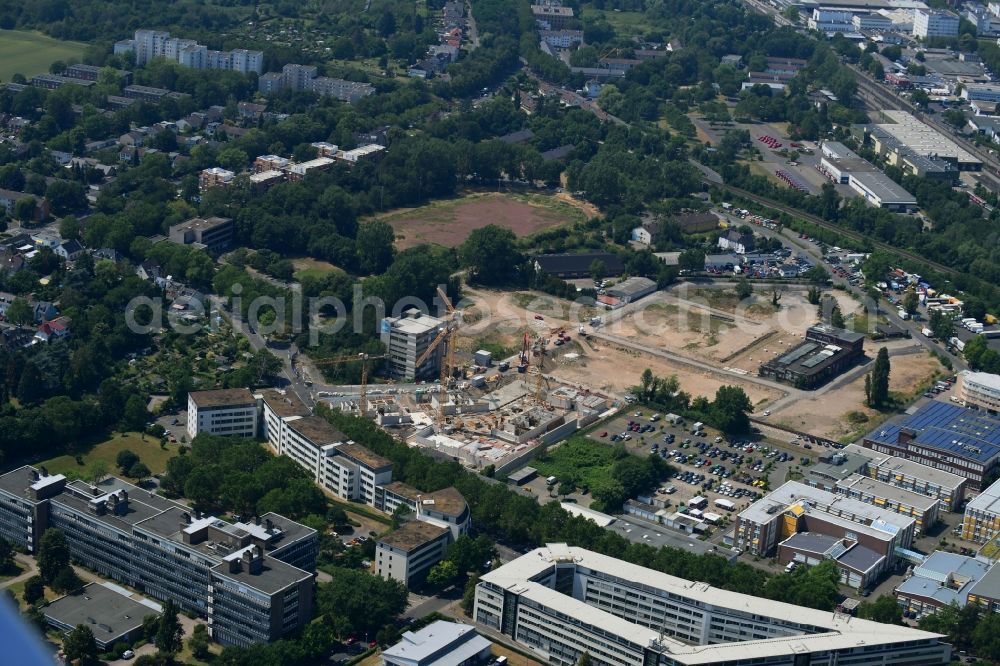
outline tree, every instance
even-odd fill
[[[87,478],[92,484],[97,485],[108,476],[108,465],[102,460],[95,460],[89,464],[87,471]]]
[[[133,479],[138,483],[140,483],[151,475],[151,470],[143,462],[139,461],[130,467],[127,473],[127,476]]]
[[[1000,615],[993,613],[988,613],[985,617],[981,618],[972,633],[972,642],[976,653],[979,657],[995,663],[1000,661]]]
[[[195,658],[204,661],[209,655],[209,647],[210,639],[208,635],[207,629],[204,624],[199,623],[194,627],[192,635],[188,642],[188,646]]]
[[[464,534],[446,548],[445,559],[454,563],[460,575],[464,575],[469,572],[480,571],[485,562],[493,559],[495,551],[493,542],[483,534],[474,538]]]
[[[914,290],[908,290],[903,296],[901,304],[904,311],[910,315],[916,314],[919,302],[919,298]]]
[[[873,369],[871,373],[872,377],[870,387],[871,396],[869,406],[875,408],[881,408],[887,405],[889,400],[889,386],[890,364],[887,348],[881,347],[877,354]]]
[[[123,431],[142,431],[147,421],[149,414],[146,408],[146,402],[138,393],[132,393],[127,399],[121,417],[119,425]]]
[[[753,289],[751,283],[747,278],[743,277],[737,283],[735,289],[738,298],[742,300],[748,298],[752,295]]]
[[[355,243],[359,266],[365,273],[376,274],[383,273],[391,264],[393,259],[395,234],[393,228],[383,220],[375,220],[359,225]]]
[[[748,431],[749,427],[749,421],[748,414],[753,411],[752,403],[742,388],[737,386],[721,386],[717,391],[715,398],[709,410],[709,416],[713,425],[728,434],[736,434]]]
[[[44,582],[41,577],[36,575],[29,578],[25,583],[23,594],[24,601],[30,605],[43,598],[44,594]]]
[[[158,624],[154,641],[155,645],[160,651],[172,654],[181,651],[183,631],[177,617],[177,610],[172,599],[168,599],[165,603]]]
[[[81,624],[76,626],[69,634],[63,642],[63,650],[67,661],[71,662],[79,660],[82,663],[89,663],[95,661],[97,657],[97,646],[93,633],[89,627]]]
[[[22,298],[15,298],[8,307],[5,316],[8,322],[15,325],[23,326],[28,325],[34,322],[34,314],[32,309],[28,302]]]
[[[901,625],[902,624],[902,608],[896,599],[891,595],[881,595],[878,599],[873,602],[865,601],[860,604],[857,609],[858,617],[883,623]]]
[[[678,266],[681,270],[690,271],[703,271],[705,267],[705,254],[702,250],[695,248],[691,248],[681,252],[678,258]]]
[[[459,576],[459,572],[454,563],[448,560],[444,560],[431,567],[427,577],[427,583],[432,586],[439,587],[445,587],[456,581]]]
[[[459,249],[459,257],[462,265],[469,268],[470,280],[489,285],[503,285],[514,279],[516,268],[521,263],[521,256],[516,247],[516,236],[510,229],[491,224],[472,232]]]
[[[830,325],[834,327],[843,329],[845,326],[845,319],[839,305],[835,304],[830,313]]]
[[[357,570],[340,568],[326,569],[332,576],[331,582],[318,584],[316,610],[333,618],[344,635],[358,631],[374,631],[397,618],[407,606],[408,593],[405,586],[397,581],[382,579]]]
[[[817,286],[813,286],[808,289],[807,295],[807,299],[809,303],[813,305],[817,305],[820,303],[822,295],[822,290]]]
[[[14,570],[16,566],[14,556],[14,551],[10,543],[0,537],[0,572],[8,572]]]
[[[602,281],[606,275],[607,271],[606,264],[602,260],[596,259],[590,264],[589,268],[592,279],[596,282]]]
[[[462,598],[460,605],[467,616],[471,616],[474,608],[476,589],[480,579],[479,575],[477,574],[470,577],[466,582]]]
[[[116,465],[122,473],[127,472],[134,465],[140,461],[140,457],[129,449],[124,449],[116,455]]]
[[[588,652],[584,652],[577,661],[576,666],[591,666],[592,662],[591,658]],[[793,6],[787,9],[795,9],[797,14],[797,9]]]
[[[59,234],[62,239],[66,240],[78,238],[81,231],[81,227],[79,222],[75,216],[71,215],[67,215],[60,220],[59,225]]]
[[[51,584],[62,569],[68,567],[70,562],[70,553],[64,532],[57,528],[48,528],[42,536],[39,542],[38,552],[36,557],[40,576],[46,584]]]
[[[941,310],[933,310],[930,316],[928,326],[931,329],[933,337],[939,340],[948,341],[952,336],[954,323],[951,315]]]
[[[12,212],[14,218],[22,222],[27,223],[33,221],[35,218],[37,206],[37,200],[33,197],[26,197],[17,201]]]
[[[58,592],[67,593],[73,592],[77,590],[82,586],[82,582],[71,566],[66,566],[57,573],[51,584],[52,589]]]

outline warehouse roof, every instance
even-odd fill
[[[1000,454],[1000,419],[981,412],[938,401],[929,401],[914,414],[898,423],[885,425],[865,437],[869,440],[897,446],[900,432],[905,429],[915,435],[914,441],[917,445],[955,454],[982,463],[988,463]]]

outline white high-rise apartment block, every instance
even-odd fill
[[[191,440],[199,434],[226,436],[256,437],[258,428],[258,408],[256,398],[246,389],[224,389],[194,392],[188,393],[187,435]]]
[[[254,72],[261,74],[263,70],[263,52],[243,49],[236,49],[232,51],[214,51],[190,39],[172,38],[167,32],[151,30],[137,30],[131,44],[137,66],[144,66],[155,58],[161,58],[178,63],[185,67],[196,69],[221,69],[235,71],[244,74]],[[121,48],[116,45],[116,52],[124,52],[125,46],[123,42]]]

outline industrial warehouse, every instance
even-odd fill
[[[763,377],[771,377],[803,389],[814,389],[842,373],[863,358],[864,334],[821,324],[809,328],[806,334],[806,340],[789,351],[761,365],[758,374]]]

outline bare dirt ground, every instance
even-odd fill
[[[532,338],[547,335],[552,328],[563,326],[574,340],[568,345],[552,349],[543,371],[566,381],[620,394],[639,383],[640,374],[648,367],[658,376],[677,375],[683,390],[694,396],[700,395],[713,396],[721,385],[741,385],[755,404],[780,398],[780,393],[725,372],[710,372],[594,339],[582,341],[576,329],[579,321],[586,321],[597,311],[587,307],[572,311],[569,303],[544,294],[517,292],[513,293],[472,290],[468,292],[473,305],[465,309],[463,336],[469,345],[475,340],[487,340],[514,350],[521,349],[524,331],[528,331]],[[636,336],[636,341],[674,351],[674,347],[663,344],[662,338]],[[626,338],[627,324],[619,328],[617,322],[608,326],[607,332]],[[684,349],[679,344],[676,351],[684,355],[697,356]],[[692,338],[702,335],[694,332]],[[537,314],[542,320],[534,319]]]
[[[590,217],[594,213],[571,198],[552,197],[550,206],[538,205],[523,197],[497,193],[474,193],[455,199],[435,202],[423,207],[394,211],[379,216],[390,224],[396,232],[396,247],[404,249],[424,243],[431,243],[447,247],[456,247],[466,240],[473,230],[494,224],[511,229],[518,237],[530,235],[540,230],[571,222],[582,214]]]
[[[340,267],[328,262],[309,257],[292,258],[292,263],[295,271],[314,271],[323,273],[332,272],[345,272]]]
[[[878,412],[864,406],[864,372],[854,380],[846,384],[818,394],[814,397],[803,399],[773,413],[770,419],[776,423],[832,439],[840,439],[859,430],[867,430],[875,425],[882,415]],[[890,391],[905,396],[911,396],[938,376],[943,374],[943,367],[927,352],[891,356]],[[877,343],[866,343],[866,354],[873,358],[881,344]],[[911,340],[883,344],[891,351],[906,344],[913,345]],[[868,420],[860,418],[862,413]]]

